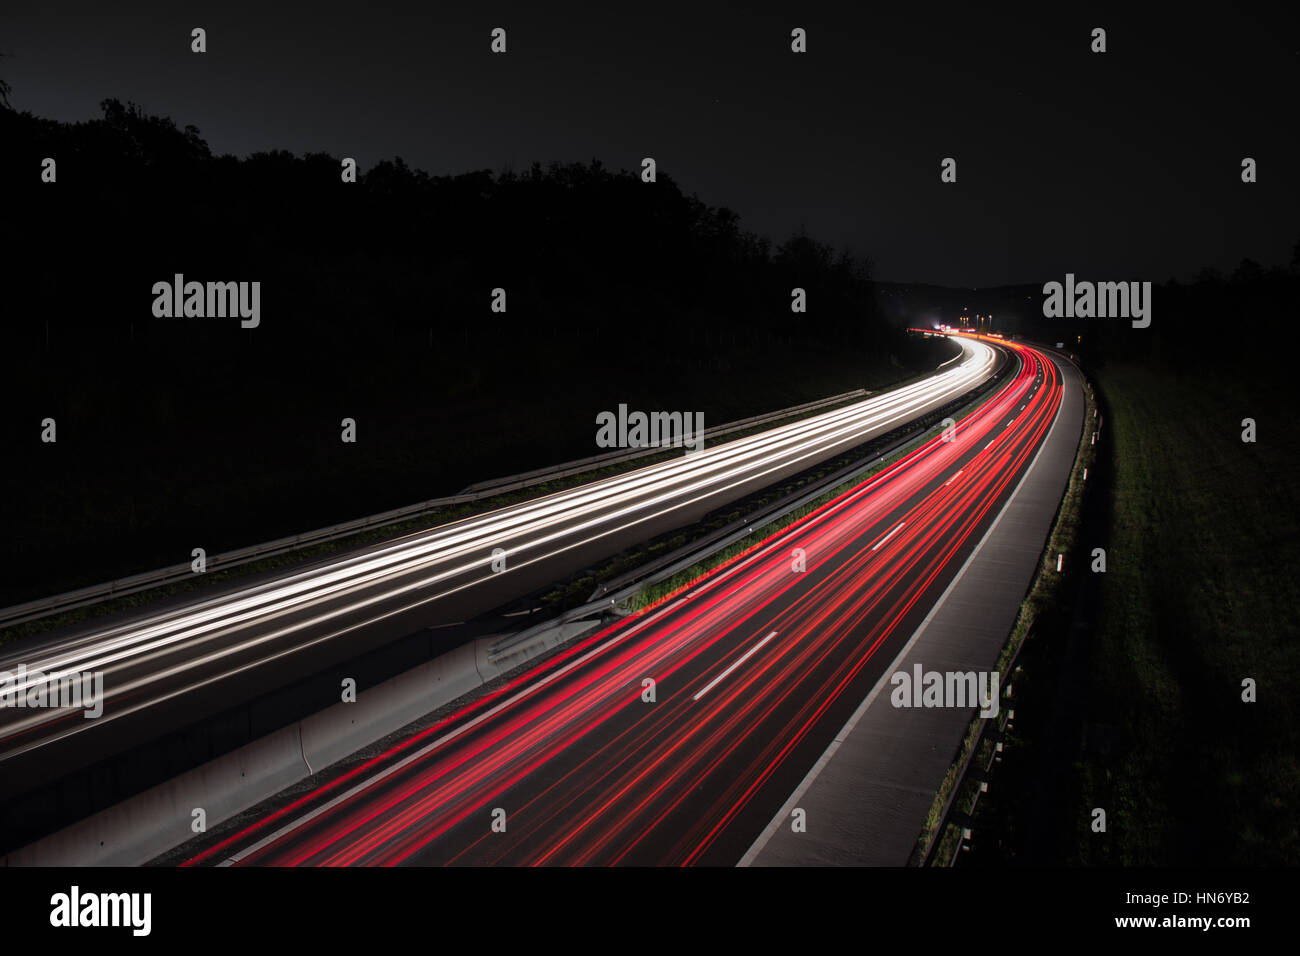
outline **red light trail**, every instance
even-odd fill
[[[1020,371],[958,425],[952,443],[936,437],[860,485],[646,610],[600,630],[452,716],[195,856],[188,864],[233,862],[258,865],[388,865],[409,863],[557,865],[734,863],[891,662],[1022,475],[1050,428],[1061,400],[1061,377],[1054,364],[1032,348],[1006,343],[1021,357]],[[642,700],[644,679],[654,680],[655,702]],[[806,553],[804,572],[791,566],[795,547]],[[492,828],[496,810],[504,811],[504,833]]]

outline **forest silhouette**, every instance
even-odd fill
[[[870,264],[802,234],[776,244],[743,229],[736,213],[685,194],[665,169],[653,184],[597,161],[440,176],[410,167],[399,156],[360,169],[356,183],[343,182],[341,157],[276,151],[241,157],[215,154],[196,129],[109,98],[97,119],[69,124],[0,108],[0,174],[7,185],[3,255],[10,277],[4,320],[9,461],[4,492],[12,511],[2,604],[182,560],[198,545],[210,554],[455,492],[475,481],[594,454],[595,415],[625,402],[630,408],[702,412],[707,426],[860,387],[877,388],[937,364],[948,355],[937,343],[912,339],[877,310]],[[177,274],[190,281],[260,281],[262,325],[246,331],[237,319],[153,317],[151,288]],[[57,421],[57,444],[42,444],[40,422]],[[357,421],[357,443],[339,440],[344,417]],[[807,313],[791,312],[791,289],[806,290]],[[41,181],[44,158],[55,159],[55,183]],[[506,292],[506,312],[490,310],[496,288]]]

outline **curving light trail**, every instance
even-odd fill
[[[573,865],[730,863],[739,858],[897,653],[1001,507],[1049,431],[1061,402],[1061,373],[1035,349],[1008,344],[1021,357],[1020,369],[995,395],[959,423],[953,442],[937,437],[870,479],[651,608],[599,631],[432,727],[207,848],[188,862],[267,865],[386,865],[406,863]]]
[[[643,468],[415,534],[219,596],[202,598],[128,621],[17,648],[0,656],[0,672],[28,672],[10,686],[22,694],[42,679],[61,674],[99,672],[104,675],[104,716],[87,722],[80,711],[0,707],[0,761],[74,735],[89,733],[126,715],[142,717],[164,702],[178,704],[196,689],[231,686],[274,663],[284,665],[341,638],[385,627],[407,633],[440,621],[432,618],[453,599],[478,600],[481,612],[664,529],[681,526],[715,508],[808,467],[952,401],[991,375],[997,359],[994,350],[982,342],[963,340],[961,360],[935,376],[858,403]],[[505,550],[507,571],[493,573],[493,551]]]

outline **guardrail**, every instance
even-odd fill
[[[643,587],[660,582],[743,539],[756,528],[768,524],[817,499],[828,491],[870,470],[886,459],[922,442],[934,426],[930,426],[898,438],[868,460],[853,462],[774,502],[717,530],[612,580],[594,591],[586,604],[573,608],[508,637],[488,649],[488,660],[495,664],[528,651],[555,627],[600,614],[620,614],[617,603],[634,595]],[[986,394],[986,387],[998,381],[1001,376],[999,371],[975,390],[979,394],[972,400],[965,396],[930,414],[938,416],[958,404],[955,414],[964,414]]]
[[[381,513],[205,558],[206,573],[236,567],[259,559],[292,552],[303,547],[328,542],[406,519],[447,506],[474,502],[512,491],[662,452],[664,447],[652,446],[600,455],[472,485],[456,495],[433,499]],[[190,577],[195,573],[190,563],[186,562],[31,601],[0,610],[0,628],[5,628],[47,616],[157,587]],[[838,395],[706,429],[704,435],[706,439],[863,397],[870,393],[860,389]]]
[[[961,826],[962,835],[951,857],[945,865],[951,867],[955,865],[963,849],[969,845],[973,829],[971,814],[978,802],[979,794],[986,791],[988,778],[995,762],[1000,761],[1006,734],[1013,722],[1015,708],[1002,706],[997,718],[985,720],[979,734],[969,750],[955,779],[930,842],[919,864],[922,868],[935,865],[934,858],[950,825]],[[1093,399],[1093,390],[1075,353],[1043,343],[1031,340],[1034,346],[1069,361],[1079,371],[1083,386],[1089,399]],[[959,811],[953,808],[968,779],[981,784],[968,811]],[[1032,633],[1035,621],[1031,620],[1006,669],[1003,679],[1014,674],[1017,662]],[[984,767],[970,767],[984,742],[994,743],[994,748]],[[1003,704],[1014,704],[1009,685],[1002,699]]]
[[[259,559],[293,551],[302,547],[337,539],[371,528],[382,526],[444,506],[472,501],[489,496],[484,494],[470,494],[434,499],[394,510],[205,558],[206,571],[210,572],[240,565]],[[0,627],[12,626],[54,613],[70,610],[106,599],[134,593],[194,575],[191,563],[181,563],[153,571],[126,577],[10,607],[0,612]]]
[[[935,865],[933,860],[950,825],[962,826],[962,835],[952,857],[945,865],[953,867],[971,836],[971,814],[978,802],[978,792],[968,811],[957,811],[954,806],[967,781],[974,780],[980,784],[980,793],[987,790],[988,776],[995,762],[1000,761],[1005,735],[1014,719],[1014,704],[1011,693],[1014,687],[1005,685],[1006,678],[1014,674],[1017,661],[1030,635],[1032,621],[1006,668],[1006,674],[1002,679],[1005,691],[1001,696],[998,715],[992,718],[985,718],[977,737],[968,751],[948,796],[931,840],[919,865],[925,867]],[[985,742],[994,743],[994,748],[984,766],[972,769],[972,763]]]
[[[658,445],[615,451],[572,461],[503,478],[476,483],[463,489],[462,494],[491,490],[498,493],[591,470],[611,464],[621,463],[661,452],[668,446]],[[703,434],[706,444],[710,440],[736,431],[868,396],[870,393],[861,388],[835,396],[707,428]]]

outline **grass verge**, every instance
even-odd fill
[[[1300,804],[1300,738],[1295,691],[1300,684],[1300,632],[1294,619],[1300,603],[1300,507],[1294,488],[1298,436],[1290,416],[1287,374],[1269,375],[1259,368],[1211,369],[1198,375],[1162,366],[1127,363],[1102,369],[1096,379],[1106,405],[1114,476],[1107,533],[1108,570],[1100,583],[1074,789],[1079,799],[1069,811],[1075,821],[1099,806],[1109,812],[1106,834],[1079,831],[1069,863],[1128,865],[1294,865],[1300,861],[1300,828],[1293,809]],[[1244,418],[1256,420],[1257,442],[1242,441]],[[1243,701],[1243,680],[1257,683],[1257,703]]]

